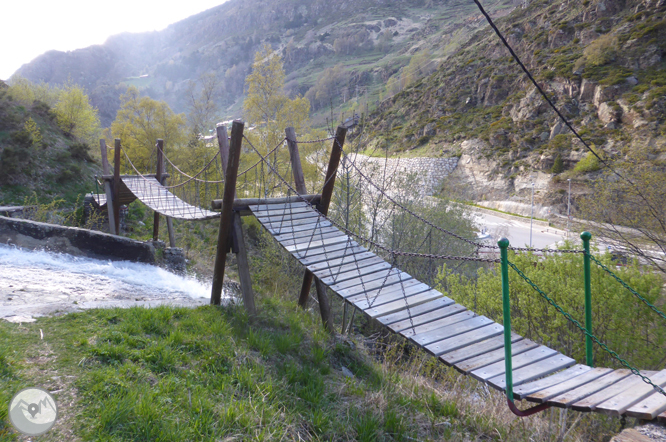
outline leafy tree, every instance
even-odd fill
[[[551,173],[556,174],[562,173],[564,170],[564,165],[562,157],[562,155],[558,153],[554,161],[554,163],[551,169]]]
[[[12,99],[26,105],[30,105],[35,101],[40,101],[47,104],[51,107],[57,103],[60,92],[60,89],[52,87],[43,82],[35,84],[24,78],[19,76],[13,76],[11,80],[9,91]]]
[[[666,342],[666,328],[661,324],[663,320],[596,265],[592,264],[593,333],[622,357],[642,369],[661,368],[664,362],[663,346]],[[510,269],[511,317],[513,330],[522,336],[551,347],[582,362],[585,356],[585,336],[562,315],[552,307],[514,271]],[[584,292],[583,259],[581,255],[567,254],[554,254],[543,258],[528,254],[510,254],[509,259],[539,287],[582,324],[584,324]],[[499,268],[480,269],[476,279],[457,274],[445,267],[440,271],[438,288],[453,299],[480,314],[485,315],[500,323],[503,317],[501,279]],[[599,258],[606,266],[610,266],[622,279],[653,303],[659,299],[663,282],[660,276],[642,270],[636,261],[616,271],[610,255],[606,254]],[[617,368],[618,363],[599,347],[595,346],[595,365]]]
[[[141,97],[136,87],[130,86],[126,92],[121,97],[121,106],[111,127],[111,131],[114,137],[121,139],[122,145],[135,166],[141,170],[149,170],[154,167],[152,158],[156,141],[159,137],[164,140],[166,146],[170,149],[181,145],[185,139],[185,131],[186,123],[184,115],[174,113],[164,101],[157,101],[145,96]]]
[[[666,169],[653,164],[649,159],[650,153],[645,148],[631,152],[628,158],[613,165],[625,179],[621,179],[611,171],[607,171],[601,179],[596,180],[591,194],[581,200],[580,207],[583,217],[594,222],[589,227],[592,233],[610,243],[617,244],[617,248],[621,249],[650,263],[653,267],[661,272],[666,274],[666,188]],[[592,164],[591,160],[583,159],[579,164],[585,161]],[[595,160],[594,165],[598,166]]]
[[[100,132],[100,123],[97,110],[90,104],[89,99],[81,87],[73,84],[67,84],[60,92],[56,103],[53,108],[58,125],[65,131],[70,133],[78,139],[92,145],[98,140]]]
[[[262,49],[256,53],[251,73],[246,79],[248,92],[243,107],[245,117],[249,123],[256,126],[255,130],[246,132],[249,139],[260,152],[267,153],[277,145],[285,136],[285,127],[294,127],[301,140],[308,130],[310,103],[306,98],[298,97],[291,99],[284,92],[285,76],[281,57],[273,51],[269,45],[265,45]],[[289,157],[285,148],[271,157],[273,167],[284,168],[283,176],[289,177],[291,173],[288,169]],[[262,178],[258,178],[263,186],[262,195],[270,195],[279,183],[274,176],[264,169],[264,174]],[[244,155],[241,159],[241,168],[246,165],[257,161],[258,157],[252,151],[250,155]],[[306,158],[311,146],[301,145],[301,158]],[[307,175],[314,166],[303,160],[304,171]]]
[[[209,129],[214,129],[217,122],[219,109],[216,101],[221,85],[215,74],[211,73],[206,73],[201,76],[197,82],[190,81],[187,88],[187,102],[189,111],[188,120],[190,127],[195,135],[203,134],[207,134]]]

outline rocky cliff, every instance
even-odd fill
[[[575,193],[585,192],[588,184],[599,173],[600,165],[562,123],[529,81],[489,27],[481,30],[435,72],[384,103],[367,125],[375,136],[374,145],[394,152],[404,150],[439,152],[441,156],[461,155],[456,174],[470,199],[529,201],[533,181],[540,202],[565,208],[567,179],[572,179]],[[661,168],[666,162],[666,74],[663,56],[666,45],[666,2],[647,0],[587,0],[580,3],[540,0],[526,3],[496,22],[508,41],[548,95],[581,135],[604,159],[622,158],[637,148],[648,149],[648,156]]]

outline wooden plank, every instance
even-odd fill
[[[632,375],[613,383],[607,387],[592,394],[583,399],[571,404],[571,408],[577,411],[589,412],[595,410],[597,405],[602,403],[623,392],[634,388],[644,382],[639,377]],[[647,371],[642,374],[650,376],[657,372],[651,371]]]
[[[456,336],[461,334],[493,323],[493,321],[484,316],[478,316],[464,320],[460,322],[449,325],[433,330],[411,336],[410,339],[421,346],[425,346],[432,343],[452,337]]]
[[[622,369],[613,371],[598,379],[593,383],[589,383],[576,388],[554,397],[549,400],[548,403],[554,406],[562,408],[568,408],[572,404],[604,389],[631,375],[630,371],[626,369]]]
[[[260,210],[267,206],[273,206],[276,208],[283,208],[288,204],[299,202],[304,202],[303,199],[307,200],[310,206],[318,204],[321,197],[321,194],[304,194],[302,195],[294,195],[286,197],[270,198],[266,199],[262,198],[237,198],[234,202],[233,207],[234,211],[251,211],[251,206],[256,206],[258,210]],[[222,200],[213,200],[211,203],[211,209],[215,210],[219,210],[222,204]]]
[[[388,270],[392,268],[392,265],[386,262],[381,262],[368,266],[355,269],[340,273],[336,273],[330,269],[326,272],[322,272],[330,275],[331,276],[322,277],[322,282],[329,285],[340,283],[352,279],[365,276],[384,270]]]
[[[302,212],[290,214],[273,215],[268,217],[260,216],[255,217],[263,224],[278,224],[287,225],[296,223],[298,221],[302,223],[316,223],[318,219],[322,222],[326,219],[309,210],[308,212]]]
[[[444,327],[474,318],[478,316],[474,312],[466,310],[460,311],[454,314],[446,316],[440,319],[421,325],[413,327],[406,327],[399,333],[406,338],[410,338],[417,335],[422,335]]]
[[[297,220],[302,220],[307,219],[310,223],[319,218],[323,221],[325,219],[315,212],[311,210],[306,211],[290,213],[286,212],[279,212],[275,214],[263,216],[264,215],[255,215],[258,220],[270,223],[285,223],[290,222]]]
[[[582,386],[612,372],[613,370],[609,368],[598,368],[590,369],[587,366],[579,365],[577,371],[578,375],[572,376],[563,382],[561,382],[535,392],[529,395],[529,400],[538,403],[544,403],[554,397]],[[581,368],[586,366],[588,370]],[[558,376],[559,374],[554,375]]]
[[[470,359],[504,347],[504,340],[503,336],[498,336],[480,342],[472,346],[470,346],[439,355],[439,357],[446,365],[456,365],[463,361],[469,360]],[[522,337],[512,332],[511,336],[513,344],[524,339]]]
[[[384,325],[390,325],[402,321],[407,320],[411,317],[416,318],[420,316],[445,307],[454,303],[454,301],[447,297],[443,297],[421,305],[415,308],[384,316],[377,318],[377,321]]]
[[[500,362],[504,365],[504,358],[505,352],[503,342],[502,340],[501,346],[494,349],[470,358],[466,360],[455,363],[456,368],[464,372],[468,372],[480,369]],[[539,345],[530,340],[520,338],[522,339],[512,344],[512,355],[515,356],[537,348]]]
[[[363,277],[336,284],[329,286],[336,291],[356,287],[359,291],[363,290],[367,291],[399,283],[413,278],[409,275],[395,268],[384,271],[377,272]]]
[[[351,239],[345,235],[336,237],[322,240],[314,241],[309,241],[292,245],[283,246],[288,252],[300,252],[315,249],[321,248],[325,250],[327,246],[343,243],[350,243]]]
[[[503,327],[497,323],[492,323],[477,329],[472,330],[463,334],[427,345],[425,349],[435,356],[437,356],[473,345],[484,340],[494,336],[497,336],[503,333]]]
[[[513,369],[513,384],[517,386],[548,375],[558,371],[572,366],[576,364],[575,360],[559,353],[546,359],[540,360],[518,369]],[[486,380],[489,385],[503,392],[506,387],[505,374]]]
[[[359,253],[367,252],[368,250],[354,242],[349,243],[342,243],[329,246],[325,249],[313,249],[305,251],[297,251],[292,253],[293,256],[306,266],[309,265],[327,261],[331,259],[341,258],[345,256],[350,256]]]
[[[264,217],[266,214],[270,214],[277,211],[285,212],[289,212],[291,210],[299,209],[312,210],[310,204],[302,201],[298,201],[290,203],[282,204],[270,204],[252,205],[248,205],[248,208],[256,215]]]
[[[298,238],[288,238],[282,239],[278,241],[283,247],[289,247],[303,245],[313,244],[317,241],[321,241],[328,240],[334,238],[348,238],[347,236],[338,231],[331,234],[319,235],[318,234],[314,235],[306,236]]]
[[[537,380],[529,383],[524,384],[514,390],[514,396],[519,399],[522,400],[528,397],[529,395],[559,384],[581,375],[592,369],[592,368],[582,364],[578,364],[564,371],[557,373],[546,378]]]
[[[377,289],[369,290],[365,290],[361,287],[358,287],[337,291],[340,296],[351,302],[356,302],[365,299],[373,299],[373,304],[380,305],[393,299],[401,298],[411,296],[426,291],[433,290],[426,284],[422,283],[415,279],[411,279],[394,285],[381,287]]]
[[[332,259],[314,264],[306,265],[313,272],[349,265],[353,265],[357,262],[360,262],[376,260],[382,261],[384,260],[373,253],[367,251]]]
[[[291,234],[298,231],[304,231],[328,228],[337,229],[333,224],[325,220],[318,220],[313,222],[297,224],[291,224],[287,225],[279,223],[275,224],[269,223],[262,223],[262,227],[266,228],[269,233],[274,236],[286,234]]]
[[[360,269],[366,267],[378,264],[384,263],[386,262],[382,259],[369,252],[368,252],[366,256],[359,259],[351,259],[346,263],[335,266],[327,266],[326,263],[322,263],[308,267],[312,272],[321,277],[322,277],[340,274],[356,269]],[[341,259],[335,261],[342,262]]]
[[[263,219],[257,218],[262,225],[267,228],[291,228],[295,226],[306,225],[323,225],[330,222],[323,218],[313,217],[308,218],[294,219]]]
[[[443,295],[434,289],[429,291],[420,293],[412,297],[397,300],[380,306],[369,307],[367,301],[360,301],[354,304],[371,318],[375,318],[397,312],[407,308],[411,308],[417,306],[426,302],[441,298]]]
[[[557,354],[556,351],[545,346],[540,346],[516,355],[512,355],[512,359],[514,372],[519,368],[529,365]],[[505,370],[505,365],[504,356],[502,359],[496,362],[474,370],[469,373],[475,378],[484,381],[498,376],[504,374]]]
[[[629,390],[626,390],[607,400],[597,405],[595,411],[614,416],[619,416],[623,414],[634,405],[652,395],[655,391],[653,387],[645,382],[642,382]],[[661,387],[666,386],[666,370],[663,370],[650,377],[651,381],[655,384]]]
[[[658,422],[662,423],[666,423],[666,412],[662,413],[657,417]]]
[[[645,420],[652,420],[657,417],[661,413],[666,411],[666,397],[661,393],[654,391],[651,395],[630,407],[625,414],[627,416]]]
[[[329,235],[332,233],[342,234],[336,227],[324,227],[318,226],[313,228],[286,230],[269,230],[269,233],[278,241],[302,238],[303,237],[313,237],[321,239],[321,235]]]
[[[453,315],[466,311],[465,307],[459,304],[455,304],[451,299],[451,303],[445,307],[429,312],[430,313],[410,317],[401,321],[388,325],[388,328],[397,333],[398,333],[409,328],[417,327],[426,324],[433,323],[438,320]]]

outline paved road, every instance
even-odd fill
[[[485,213],[478,212],[473,214],[473,218],[479,229],[485,228],[492,238],[490,241],[494,244],[502,237],[507,237],[512,246],[521,247],[525,247],[529,246],[530,238],[530,223],[529,219],[522,221],[506,219]],[[535,248],[546,248],[553,245],[563,240],[565,232],[552,228],[548,228],[541,226],[533,225],[532,230],[532,246]]]

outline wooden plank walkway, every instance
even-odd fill
[[[120,191],[120,204],[128,204],[137,199],[141,201],[147,206],[154,211],[171,218],[186,220],[199,220],[219,218],[219,213],[200,208],[189,204],[179,198],[168,189],[162,186],[154,177],[128,176],[121,176]],[[93,195],[99,207],[106,207],[106,194]]]
[[[505,389],[504,339],[502,326],[483,316],[478,315],[389,264],[334,227],[305,202],[284,204],[266,204],[250,206],[250,210],[278,242],[334,292],[391,330],[424,349],[445,364],[473,377],[500,391]],[[587,412],[598,412],[616,416],[624,415],[649,420],[657,418],[666,420],[666,398],[627,370],[588,367],[554,350],[512,333],[514,398]],[[659,386],[666,387],[666,370],[659,372],[644,372]]]

